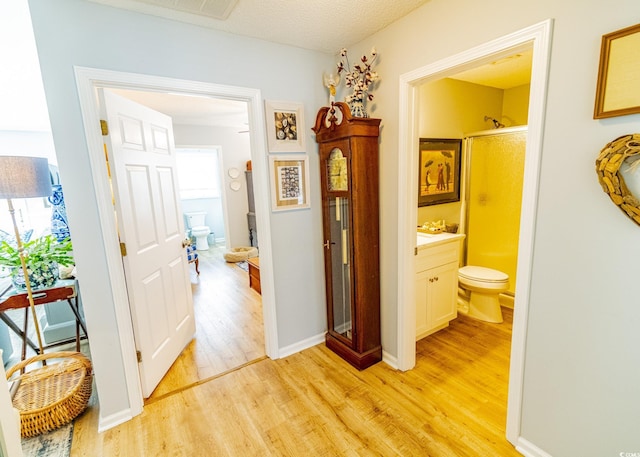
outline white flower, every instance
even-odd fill
[[[353,93],[345,98],[346,103],[356,100],[364,100],[365,97],[371,100],[373,96],[369,91],[370,86],[379,79],[378,74],[371,69],[377,57],[377,52],[374,46],[371,50],[371,59],[365,55],[360,58],[360,63],[351,69],[348,59],[346,48],[342,48],[340,52],[341,59],[337,66],[338,74],[345,72],[345,77],[344,79],[346,87],[353,88]]]

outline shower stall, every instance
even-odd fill
[[[466,234],[464,256],[464,264],[480,266],[499,270],[509,275],[509,294],[515,294],[516,274],[524,166],[526,146],[527,126],[522,127],[502,128],[470,135],[464,140],[465,160],[464,204],[462,225]]]

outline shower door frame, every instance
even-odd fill
[[[471,147],[469,139],[481,137],[505,135],[507,134],[525,132],[528,134],[528,125],[519,126],[496,129],[486,130],[465,134],[463,138],[463,155],[462,162],[463,170],[461,178],[461,202],[462,206],[460,223],[461,233],[468,234],[469,207],[470,187],[469,183],[471,178],[470,174],[471,162]],[[464,265],[467,265],[468,243],[468,237],[464,238],[462,245],[461,257]],[[505,293],[511,295],[510,291]]]

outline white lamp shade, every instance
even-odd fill
[[[0,156],[0,198],[8,199],[19,198],[28,198],[50,196],[52,192],[48,162],[46,158],[13,156]]]

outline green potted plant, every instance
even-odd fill
[[[70,239],[66,239],[59,243],[53,235],[47,235],[23,243],[23,253],[32,289],[39,289],[52,287],[59,277],[59,265],[67,266],[75,264],[72,254],[72,244]],[[17,247],[12,243],[3,240],[0,244],[0,266],[4,267],[9,269],[13,286],[20,290],[26,290],[25,280],[21,266],[20,256]]]

